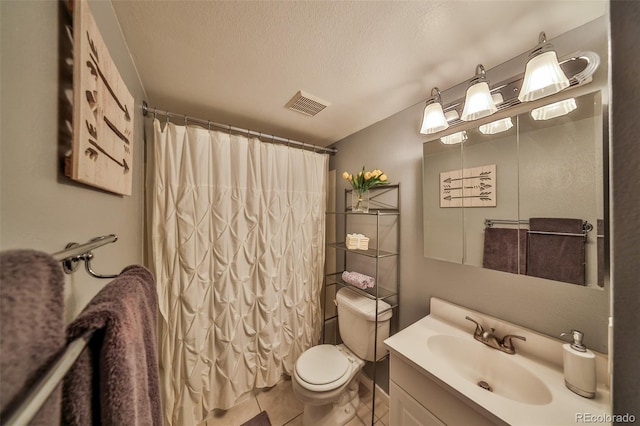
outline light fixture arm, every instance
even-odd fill
[[[430,99],[429,97],[428,100],[427,98],[426,105],[437,102],[438,103],[442,104],[441,96],[441,92],[438,87],[433,87],[431,91]]]
[[[543,53],[554,50],[553,44],[547,42],[546,33],[542,30],[539,35],[538,44],[529,54],[529,59],[530,59]]]
[[[486,73],[484,66],[482,64],[478,64],[476,67],[475,72],[475,76],[470,80],[469,84],[470,86],[477,83],[482,82],[487,82]]]

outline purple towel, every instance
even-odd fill
[[[599,287],[604,287],[605,267],[604,235],[605,231],[604,220],[602,219],[597,219],[597,237],[596,235],[597,243],[597,283]]]
[[[82,353],[65,379],[63,395],[63,421],[65,425],[162,425],[157,352],[157,341],[156,332],[158,303],[153,275],[143,266],[129,266],[116,278],[100,291],[67,330],[69,342],[89,330],[95,330],[87,350]]]
[[[496,228],[489,227],[485,229],[484,235],[483,266],[485,268],[518,274],[526,274],[527,244],[527,229],[518,229]]]
[[[0,373],[2,377],[0,384],[0,400],[1,410],[0,419],[3,423],[12,410],[30,393],[33,385],[51,365],[65,346],[64,321],[64,280],[60,264],[47,254],[28,250],[6,251],[0,255]],[[35,416],[29,425],[55,425],[60,424],[61,393],[59,388],[54,391]]]
[[[343,271],[342,278],[345,282],[361,289],[371,288],[375,286],[375,278],[356,272]]]
[[[585,239],[583,235],[583,223],[582,219],[558,218],[530,218],[529,223],[531,231],[549,232],[549,234],[542,234],[530,233],[529,240],[527,274],[532,276],[581,285],[585,285]],[[567,233],[578,234],[578,236],[555,235],[552,233]]]

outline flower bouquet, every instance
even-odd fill
[[[388,184],[388,178],[381,170],[377,169],[370,171],[365,171],[364,165],[362,169],[357,175],[352,175],[345,171],[342,176],[345,180],[349,181],[352,187],[352,212],[362,212],[367,213],[369,210],[368,199],[368,190],[373,187]]]

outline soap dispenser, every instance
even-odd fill
[[[574,342],[563,344],[564,381],[567,388],[579,395],[586,398],[594,398],[596,393],[596,382],[595,355],[589,350],[585,346],[582,341],[583,337],[583,333],[573,329],[570,333],[562,333],[560,337],[570,335]]]

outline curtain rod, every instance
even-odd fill
[[[148,116],[149,114],[158,115],[162,115],[168,118],[173,117],[179,117],[184,118],[185,121],[204,125],[208,127],[215,127],[229,131],[256,137],[265,141],[279,142],[291,146],[295,146],[304,149],[322,152],[332,154],[336,154],[337,150],[333,148],[327,148],[279,137],[272,135],[218,123],[189,116],[182,114],[178,114],[152,107],[149,107],[145,100],[143,101],[142,108],[143,116]]]

